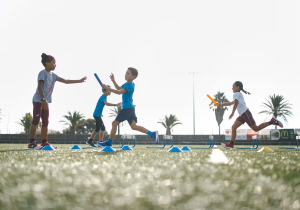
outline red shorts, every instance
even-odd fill
[[[256,123],[254,119],[253,118],[252,114],[249,110],[248,108],[243,114],[236,119],[236,121],[240,121],[243,125],[245,122],[250,126],[248,127],[253,127],[251,126],[256,125]]]
[[[37,126],[39,124],[40,120],[41,117],[42,119],[42,125],[43,127],[47,127],[49,122],[49,106],[47,110],[42,109],[42,103],[37,102],[33,102],[33,119],[32,124]]]

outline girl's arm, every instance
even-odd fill
[[[234,104],[234,101],[232,102],[223,103],[222,106],[230,106]]]
[[[235,99],[234,101],[234,105],[232,111],[232,113],[229,117],[230,120],[232,118],[234,114],[238,104],[238,100]]]
[[[108,103],[107,101],[104,101],[104,104],[107,106],[121,106],[123,104],[121,102],[117,104]]]
[[[112,92],[118,95],[120,95],[127,92],[127,90],[122,88],[119,90],[115,90],[109,87],[104,84],[102,84],[102,87],[107,90]]]
[[[117,90],[121,90],[122,89],[115,81],[114,75],[113,72],[110,76],[111,80],[112,81],[114,85]]]
[[[38,83],[38,91],[40,95],[41,98],[45,98],[42,87],[43,87],[44,81],[42,80],[41,79]],[[42,109],[47,110],[48,108],[48,104],[47,100],[43,100],[45,101],[42,101]]]
[[[86,78],[85,76],[84,78],[83,78],[79,80],[66,80],[62,78],[61,78],[58,80],[56,80],[65,84],[69,84],[80,83],[85,82]]]

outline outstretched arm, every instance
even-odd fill
[[[121,106],[123,104],[121,102],[117,104],[108,103],[107,101],[104,101],[104,104],[107,106]]]
[[[104,84],[102,84],[102,87],[107,90],[112,92],[118,95],[120,95],[127,92],[127,90],[122,88],[119,90],[115,90],[111,88]]]
[[[111,73],[110,78],[114,85],[117,90],[121,90],[122,88],[117,84],[115,80],[114,75],[115,74]]]
[[[223,103],[222,106],[230,106],[234,104],[234,101],[231,102]]]
[[[79,80],[66,80],[62,78],[61,78],[58,80],[56,80],[65,84],[69,84],[80,83],[86,82],[84,81],[88,78],[86,77],[83,78]]]
[[[234,101],[234,106],[232,110],[232,113],[229,117],[230,120],[232,118],[234,114],[238,104],[238,100],[236,98]]]

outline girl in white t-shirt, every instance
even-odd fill
[[[249,126],[252,129],[257,132],[270,125],[277,125],[281,127],[282,129],[283,125],[283,124],[275,118],[274,117],[268,122],[263,123],[258,126],[257,126],[255,121],[252,116],[252,114],[246,105],[244,98],[241,92],[239,91],[243,91],[246,94],[250,94],[250,93],[244,90],[242,82],[238,81],[237,81],[233,84],[232,89],[234,93],[232,102],[230,102],[222,104],[222,106],[229,106],[234,105],[232,112],[232,113],[229,117],[230,120],[232,118],[234,114],[236,109],[237,109],[239,116],[234,123],[232,127],[232,133],[231,140],[228,144],[222,143],[222,146],[228,149],[233,149],[234,147],[234,142],[236,138],[236,132],[237,128],[244,124],[246,122]]]

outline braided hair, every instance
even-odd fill
[[[239,81],[237,81],[233,84],[235,84],[235,86],[239,87],[241,91],[242,91],[246,94],[250,94],[248,95],[252,94],[248,92],[243,89],[243,83]]]

